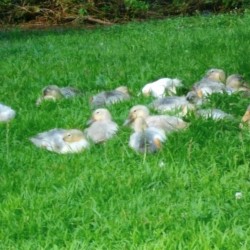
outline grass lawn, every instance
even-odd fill
[[[130,108],[136,104],[148,104],[153,99],[136,96],[143,85],[162,77],[179,77],[187,89],[210,68],[223,68],[227,74],[240,73],[250,82],[250,12],[240,16],[230,15],[184,17],[141,23],[133,23],[91,30],[11,31],[0,31],[0,101],[16,110],[18,116],[8,125],[0,123],[0,249],[120,249],[233,249],[250,249],[250,194],[249,162],[250,158],[250,133],[246,130],[241,131],[238,125],[250,101],[237,95],[212,95],[208,106],[220,108],[236,117],[233,121],[206,121],[190,116],[186,118],[191,124],[187,130],[169,135],[162,151],[153,155],[139,155],[127,146],[131,130],[122,126]],[[130,101],[108,107],[114,119],[120,126],[118,135],[107,143],[93,146],[81,154],[61,155],[36,148],[27,138],[53,128],[73,128],[84,129],[91,113],[88,100],[90,96],[102,90],[112,89],[120,85],[127,85],[135,96]],[[49,84],[77,87],[85,92],[84,97],[56,102],[47,102],[39,107],[34,106],[42,88]],[[242,199],[235,199],[235,192],[242,192]]]

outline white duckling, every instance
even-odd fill
[[[164,113],[173,112],[182,116],[185,116],[189,110],[194,110],[196,106],[188,101],[186,96],[167,96],[169,97],[164,97],[154,100],[150,105],[150,107],[157,111],[161,113]]]
[[[157,151],[162,147],[162,143],[166,140],[166,137],[164,131],[155,127],[148,127],[144,118],[140,117],[137,117],[134,122],[134,131],[135,131],[130,137],[129,142],[129,146],[138,152],[144,153],[146,152],[153,153]]]
[[[49,85],[42,89],[42,96],[37,99],[36,104],[36,105],[40,105],[44,100],[51,100],[55,101],[59,99],[66,98],[66,99],[76,97],[74,96],[80,95],[80,91],[78,89],[71,87],[61,87],[61,88],[56,85]]]
[[[176,94],[176,88],[181,87],[183,86],[181,80],[177,79],[166,78],[162,78],[158,80],[157,81],[146,84],[142,89],[142,92],[144,96],[148,96],[150,95],[156,98],[164,97],[166,94],[167,93],[169,94],[167,95],[172,95]]]
[[[111,138],[117,133],[118,129],[118,125],[113,121],[112,122],[112,117],[110,113],[107,109],[102,108],[95,110],[92,114],[92,118],[88,121],[88,125],[90,125],[86,130],[85,128],[85,132],[88,138],[89,138],[95,143],[101,143]]]
[[[100,93],[92,97],[90,101],[92,107],[98,108],[101,107],[108,105],[114,104],[120,102],[130,99],[130,97],[128,89],[126,86],[121,86],[115,89],[116,90],[106,91],[100,92]]]
[[[188,124],[180,118],[179,117],[164,115],[155,115],[151,116],[147,107],[143,105],[136,105],[131,108],[129,112],[129,116],[127,120],[125,121],[124,125],[131,125],[132,128],[134,128],[134,122],[136,118],[141,117],[145,120],[148,127],[155,127],[159,129],[162,129],[165,133],[169,133],[178,130],[182,129],[187,128]]]
[[[225,112],[219,109],[201,109],[196,111],[196,115],[203,118],[208,119],[210,118],[214,120],[231,119],[234,117],[232,115]]]
[[[81,152],[82,151],[89,146],[89,144],[85,137],[83,132],[79,130],[75,129],[68,129],[70,130],[62,129],[53,129],[46,132],[39,133],[39,134],[31,138],[30,137],[31,142],[37,146],[38,147],[47,149],[47,150],[55,152],[60,154],[73,153]]]
[[[8,122],[14,118],[16,114],[16,112],[10,107],[0,103],[0,122]]]

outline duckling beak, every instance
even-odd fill
[[[246,122],[250,120],[250,111],[246,111],[243,117],[242,118],[242,122]]]
[[[129,117],[128,120],[127,118],[123,124],[123,126],[127,126],[131,124],[132,122],[132,121]]]

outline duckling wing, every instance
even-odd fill
[[[64,134],[66,130],[62,129],[52,129],[52,130],[45,132],[39,133],[39,134],[35,136],[30,138],[30,141],[35,145],[38,147],[45,148],[50,151],[54,151],[59,152],[62,148],[64,146],[63,135]]]
[[[81,93],[78,89],[71,87],[64,87],[60,88],[60,91],[62,95],[66,98],[71,98],[81,94]]]
[[[185,121],[178,117],[173,116],[161,115],[154,115],[156,116],[151,116],[146,119],[146,122],[149,127],[156,127],[156,128],[164,130],[167,133],[177,130],[186,128],[187,126],[188,128],[188,123],[185,122]]]

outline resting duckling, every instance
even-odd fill
[[[37,146],[38,147],[47,149],[47,150],[55,152],[60,154],[73,153],[81,152],[82,151],[89,146],[89,144],[85,137],[83,132],[79,130],[75,129],[68,129],[70,130],[62,129],[53,129],[46,132],[40,133],[34,137],[30,138],[31,142]]]
[[[107,105],[113,104],[124,101],[130,99],[130,97],[128,89],[126,86],[121,86],[111,91],[104,91],[92,97],[90,101],[92,107],[97,108],[103,107]]]
[[[154,82],[146,84],[142,89],[142,92],[144,96],[148,96],[150,95],[156,98],[164,97],[166,94],[167,93],[169,95],[175,95],[176,93],[176,88],[181,87],[183,86],[181,80],[177,79],[166,78],[162,78]]]
[[[37,99],[36,104],[37,106],[41,104],[43,100],[51,100],[55,101],[59,99],[65,98],[67,99],[72,98],[78,95],[80,95],[80,91],[78,89],[71,87],[61,87],[61,88],[56,85],[49,85],[42,89],[42,96]]]
[[[118,130],[118,126],[113,120],[112,122],[112,117],[110,113],[107,109],[102,108],[96,110],[92,113],[92,117],[88,122],[87,124],[90,125],[86,130],[85,128],[85,132],[88,138],[92,140],[95,143],[101,143],[108,140],[114,136],[117,132]]]
[[[226,84],[227,88],[231,90],[233,92],[240,92],[238,91],[245,92],[250,92],[250,88],[249,87],[242,76],[238,74],[233,74],[227,77]]]
[[[149,153],[154,153],[161,149],[162,145],[162,144],[166,139],[166,137],[164,131],[160,129],[153,127],[148,127],[144,118],[140,117],[137,117],[134,122],[134,132],[130,137],[129,142],[129,146],[135,150],[136,151],[142,153],[148,152]]]
[[[8,122],[14,118],[16,114],[16,112],[10,107],[0,103],[0,122]]]
[[[155,115],[151,116],[147,107],[143,105],[136,105],[131,108],[129,112],[129,116],[128,117],[124,124],[125,125],[130,125],[133,129],[135,125],[134,122],[138,117],[144,118],[148,127],[155,127],[162,130],[166,133],[169,133],[178,130],[183,129],[188,127],[188,123],[187,123],[180,118],[179,117],[164,115]]]
[[[203,118],[208,119],[210,118],[214,120],[231,119],[234,117],[232,115],[225,112],[219,109],[201,109],[196,111],[196,115]]]
[[[207,71],[203,79],[205,79],[217,82],[221,82],[221,83],[225,82],[226,78],[226,74],[225,74],[224,70],[215,68],[214,68],[207,70]]]
[[[186,96],[169,96],[167,97],[163,97],[155,100],[149,105],[150,107],[151,108],[161,113],[174,112],[181,115],[181,116],[185,116],[189,110],[193,110],[195,109],[195,105],[189,102]]]

